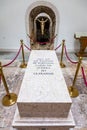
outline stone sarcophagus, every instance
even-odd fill
[[[66,84],[57,58],[55,51],[41,50],[33,50],[30,55],[29,61],[26,70],[21,87],[18,97],[17,104],[17,108],[13,122],[13,127],[18,129],[19,130],[52,130],[69,130],[69,128],[74,127],[75,124],[74,123],[73,117],[71,112],[70,109],[72,102],[68,92]]]

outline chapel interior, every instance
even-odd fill
[[[27,0],[18,0],[13,1],[9,0],[8,1],[2,0],[4,1],[0,1],[0,10],[1,8],[0,15],[0,130],[61,130],[87,130],[87,18],[86,14],[87,10],[87,1],[85,0],[69,1],[71,0],[62,1],[64,0],[31,0],[33,1]],[[27,109],[28,102],[28,97],[26,96],[29,92],[24,90],[22,93],[22,88],[25,82],[27,88],[29,72],[33,76],[29,80],[32,85],[40,86],[38,82],[42,82],[42,86],[44,84],[43,80],[44,75],[49,76],[47,75],[51,75],[57,74],[56,63],[55,57],[57,57],[59,70],[60,75],[63,75],[64,81],[59,77],[58,85],[65,83],[67,87],[67,91],[65,96],[69,93],[70,102],[67,101],[64,107],[59,106],[59,114],[63,110],[61,118],[54,116],[57,118],[52,117],[56,111],[56,107],[57,106],[49,107],[49,112],[47,113],[48,107],[42,106],[37,109],[42,109],[42,114],[40,114],[41,110],[38,112],[36,112],[36,106],[32,107],[32,102],[30,108]],[[37,100],[39,100],[37,92],[38,94],[39,90],[41,95],[41,90],[31,87],[29,94],[34,96],[37,95]],[[42,117],[34,119],[31,116],[30,121],[30,126],[28,126],[29,121],[28,116],[33,115],[34,114],[42,116]],[[20,100],[25,100],[27,103],[25,103],[25,113],[21,113],[24,106],[23,102],[25,102]],[[68,112],[68,108],[72,114],[70,116],[66,114],[64,108],[65,108]],[[53,85],[52,81],[48,78],[48,81],[44,77],[44,81],[49,82]],[[20,98],[18,95],[22,95],[26,91],[25,97]],[[51,113],[51,107],[54,108],[55,112]],[[15,115],[19,109],[19,117]],[[41,121],[45,121],[46,125],[41,124]],[[31,109],[30,115],[26,114],[28,109],[29,113]],[[45,114],[49,116],[47,118],[43,118]],[[53,79],[56,86],[56,77]],[[33,89],[37,93],[32,94]],[[42,79],[38,80],[37,75],[40,79],[42,75]],[[33,77],[36,76],[37,82]],[[31,81],[35,80],[36,84]],[[45,87],[43,90],[45,95]],[[36,59],[33,58],[35,54]],[[52,123],[49,124],[50,119]],[[38,120],[40,124],[37,125]],[[46,54],[48,50],[49,54]],[[52,97],[56,100],[56,97]],[[61,124],[55,124],[59,122]],[[39,54],[41,50],[41,55]],[[30,67],[29,71],[28,70],[29,66]],[[48,87],[46,91],[50,88]],[[44,109],[45,110],[44,114],[43,113]],[[49,118],[51,114],[51,119]],[[56,95],[56,92],[53,94]],[[45,100],[45,97],[42,99]],[[61,101],[59,104],[62,104]],[[66,117],[66,115],[70,117]],[[16,124],[18,120],[18,124]],[[36,122],[36,124],[32,124]],[[66,122],[66,124],[62,125]],[[51,124],[53,125],[51,128]],[[55,85],[53,91],[54,91]],[[73,119],[70,118],[73,117]],[[64,95],[62,97],[59,95],[62,98]]]

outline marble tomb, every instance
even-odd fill
[[[25,73],[22,83],[20,91],[18,96],[17,105],[17,110],[16,110],[13,122],[13,127],[18,129],[19,130],[50,130],[69,130],[69,128],[71,128],[75,126],[75,125],[72,114],[70,110],[70,109],[72,102],[70,97],[68,91],[62,72],[57,58],[56,54],[54,50],[32,50],[30,55],[29,60]]]

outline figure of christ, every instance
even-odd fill
[[[48,19],[44,20],[43,17],[41,20],[37,19],[40,23],[41,28],[41,32],[43,36],[44,34],[44,29],[45,23],[46,23]]]

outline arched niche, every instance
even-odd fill
[[[30,37],[30,45],[31,49],[50,49],[48,50],[54,49],[54,47],[55,35],[58,34],[59,18],[59,16],[57,10],[51,3],[49,5],[49,2],[40,1],[38,4],[38,2],[34,2],[27,11],[27,13],[26,17],[27,15],[26,19],[27,17],[26,24],[27,26],[26,27],[27,33],[29,37],[28,38]],[[38,17],[39,19],[43,17],[45,21],[46,17],[48,20],[45,24],[45,29],[44,38],[42,34],[43,39],[42,37],[41,39],[41,35],[40,35],[36,33],[40,33],[37,29],[40,28],[39,25],[40,25],[39,22],[37,22]],[[38,36],[36,35],[39,35],[41,40],[42,41],[38,42],[38,38],[37,38]],[[45,40],[46,40],[46,36],[50,38],[49,39],[48,38],[46,42]],[[49,32],[47,36],[46,34],[46,29],[48,33]],[[49,28],[47,26],[48,24]],[[46,43],[46,44],[44,43],[45,41]],[[38,28],[37,27],[38,25]],[[47,30],[48,29],[50,30]],[[43,43],[40,43],[41,42]]]

